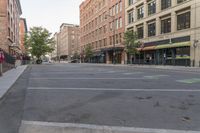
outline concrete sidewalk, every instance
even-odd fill
[[[175,130],[157,129],[141,128],[127,127],[122,127],[104,126],[96,125],[82,124],[64,123],[54,123],[48,122],[26,121],[22,121],[22,124],[20,128],[19,133],[199,133],[199,131],[180,130]]]
[[[187,71],[196,72],[200,72],[200,67],[190,67],[180,66],[176,66],[160,65],[146,65],[130,64],[95,64],[89,63],[93,65],[104,66],[110,66],[121,67],[136,68],[146,68],[159,69],[168,70],[172,70]],[[85,64],[87,63],[83,63],[81,64]]]
[[[4,73],[2,77],[0,77],[0,101],[4,96],[9,90],[19,77],[24,71],[27,67],[26,65],[24,66],[20,66],[15,69],[12,69]]]

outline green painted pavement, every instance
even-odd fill
[[[187,79],[181,80],[177,80],[177,82],[189,84],[198,83],[200,83],[200,78],[193,78],[191,79]]]
[[[162,77],[168,77],[170,75],[154,75],[150,76],[144,76],[144,78],[151,79],[160,79]]]

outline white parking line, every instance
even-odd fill
[[[60,133],[87,133],[85,132],[90,133],[126,133],[199,133],[200,131],[178,130],[160,129],[141,128],[132,127],[106,126],[95,125],[83,124],[65,123],[59,123],[35,121],[22,121],[22,122],[19,133]]]
[[[112,88],[58,88],[42,87],[28,87],[29,90],[72,90],[87,91],[128,91],[132,92],[130,91],[134,92],[136,91],[139,92],[200,92],[200,88],[199,90],[195,89],[128,89]]]

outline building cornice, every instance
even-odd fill
[[[20,0],[16,0],[16,1],[19,11],[20,16],[22,14],[22,10]]]

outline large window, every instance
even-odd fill
[[[180,48],[176,48],[175,53],[176,57],[183,57],[190,56],[190,47],[182,47]]]
[[[144,7],[142,6],[138,8],[137,11],[137,18],[140,19],[144,17]]]
[[[161,34],[166,33],[172,32],[171,31],[171,18],[169,18],[167,19],[161,20]]]
[[[177,2],[178,4],[183,2],[188,0],[177,0]]]
[[[135,12],[131,11],[129,12],[128,13],[128,24],[130,24],[134,22],[134,13]]]
[[[148,3],[148,15],[150,15],[156,13],[156,2],[153,0],[152,2]]]
[[[148,24],[148,35],[149,37],[157,35],[156,34],[156,23],[155,22],[153,23]]]
[[[161,9],[163,10],[167,8],[171,7],[171,0],[161,0]]]
[[[137,31],[138,39],[142,39],[144,36],[144,31],[143,26],[139,27],[138,26]]]
[[[188,12],[183,14],[177,15],[177,30],[181,30],[190,28],[190,12]]]

